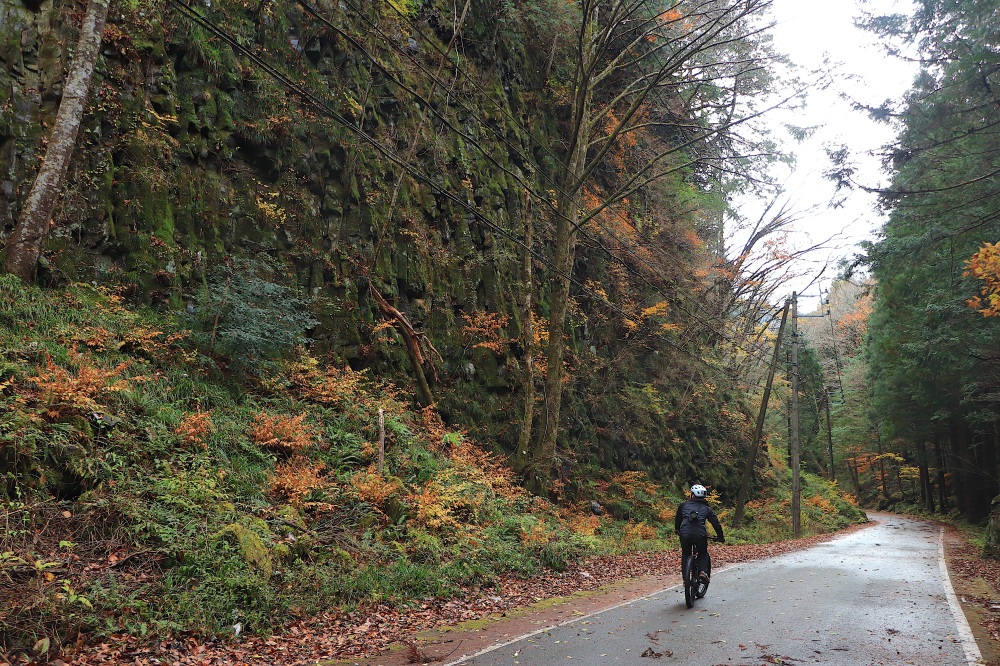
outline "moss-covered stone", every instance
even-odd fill
[[[227,540],[237,547],[242,557],[248,566],[259,572],[266,578],[270,578],[274,569],[271,553],[263,538],[252,529],[240,523],[231,523],[215,534],[215,538]]]

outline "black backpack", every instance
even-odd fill
[[[707,517],[707,507],[699,506],[696,505],[687,507],[686,517],[688,524],[694,527],[705,526],[705,522]]]

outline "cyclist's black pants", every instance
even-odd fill
[[[692,546],[697,545],[699,553],[699,569],[709,575],[711,572],[711,562],[707,547],[708,540],[707,536],[680,535],[682,550],[682,571],[684,565],[691,553]]]

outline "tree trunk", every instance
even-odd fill
[[[970,453],[973,457],[973,463],[970,478],[972,485],[972,499],[967,517],[973,521],[979,521],[989,516],[991,508],[991,501],[998,491],[996,481],[992,474],[996,464],[996,457],[992,439],[986,432],[973,433],[967,424],[963,422],[966,438],[970,443]]]
[[[934,447],[937,466],[937,477],[939,500],[939,507],[940,513],[945,514],[948,510],[946,472],[945,459],[941,444],[941,438],[940,433],[935,433],[933,440]]]
[[[582,205],[581,194],[593,124],[591,114],[593,90],[590,78],[590,64],[593,57],[593,33],[595,29],[596,7],[593,16],[585,17],[579,59],[576,68],[575,95],[570,148],[565,172],[560,180],[561,186],[558,204],[553,266],[555,270],[550,298],[549,337],[546,354],[545,403],[544,429],[535,447],[534,462],[534,476],[527,480],[530,489],[538,494],[547,494],[555,461],[556,444],[558,436],[564,373],[563,364],[565,353],[564,335],[575,253],[576,223]]]
[[[55,122],[41,166],[17,223],[4,248],[6,270],[26,281],[34,279],[40,257],[49,232],[52,217],[73,152],[82,118],[93,72],[98,57],[110,0],[89,0]]]
[[[928,512],[933,513],[935,510],[935,504],[933,494],[933,488],[930,477],[927,456],[926,445],[921,438],[917,443],[918,449],[919,471],[921,491],[921,500]]]
[[[559,273],[553,279],[553,291],[550,298],[551,304],[549,323],[549,337],[546,355],[545,402],[545,412],[544,429],[535,448],[533,476],[529,480],[530,489],[538,494],[546,494],[555,462],[556,443],[558,438],[564,371],[565,342],[563,338],[571,283],[571,276],[574,254],[574,240],[569,219],[576,219],[570,207],[560,207],[560,218],[557,224],[556,242],[554,263]]]
[[[420,346],[420,340],[426,340],[426,336],[417,332],[404,314],[388,303],[375,287],[373,282],[369,280],[370,291],[376,302],[383,317],[392,322],[394,327],[404,339],[406,350],[413,370],[416,383],[418,401],[422,407],[428,407],[435,403],[434,397],[423,369],[423,356]]]
[[[969,453],[961,436],[956,416],[948,420],[948,432],[951,454],[951,468],[955,476],[954,486],[957,505],[964,514],[968,515],[968,506],[967,463],[965,457]]]
[[[522,268],[523,294],[522,301],[522,318],[521,335],[524,352],[524,367],[522,385],[524,396],[521,429],[514,458],[514,469],[525,478],[534,478],[537,474],[530,456],[535,396],[534,359],[535,348],[534,339],[532,291],[533,287],[532,255],[531,250],[533,243],[533,222],[530,207],[531,200],[530,193],[526,191],[524,209],[524,239],[525,247]]]
[[[861,494],[861,487],[860,478],[858,473],[857,460],[855,457],[847,458],[848,467],[855,490],[856,495],[860,498]]]
[[[991,512],[987,527],[983,549],[983,556],[995,559],[1000,559],[1000,495],[993,498],[991,505]]]
[[[878,466],[880,478],[880,484],[884,498],[888,499],[890,495],[888,488],[883,455],[884,457],[884,450],[880,435],[877,431],[875,435],[877,443],[879,459],[878,460]]]

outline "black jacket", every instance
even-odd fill
[[[675,518],[675,530],[682,536],[708,536],[706,522],[712,524],[718,538],[723,539],[723,531],[716,515],[705,499],[694,498],[684,502],[678,507]]]

